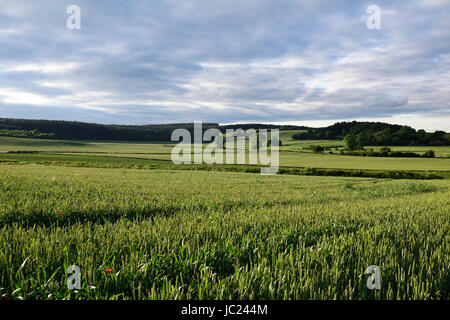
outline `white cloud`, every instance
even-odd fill
[[[13,104],[18,104],[41,105],[50,105],[54,103],[54,100],[47,97],[48,96],[26,92],[11,88],[0,88],[0,98],[4,103]]]
[[[45,63],[30,63],[10,65],[4,68],[4,71],[9,72],[30,72],[51,73],[62,73],[75,70],[81,66],[81,64],[76,62],[54,63],[56,62],[47,62]]]
[[[432,6],[430,7],[441,6],[448,5],[448,0],[422,0],[421,3],[424,6]]]

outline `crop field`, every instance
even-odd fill
[[[100,141],[67,141],[61,140],[35,139],[8,137],[4,137],[0,136],[0,152],[17,151],[37,151],[54,152],[77,153],[87,153],[110,154],[120,153],[125,154],[146,154],[151,153],[156,154],[160,153],[169,154],[170,159],[170,153],[173,147],[173,143],[157,143],[153,142],[149,143],[140,142]]]
[[[345,156],[336,154],[315,154],[307,149],[310,145],[333,146],[342,146],[342,142],[335,140],[315,140],[297,141],[293,140],[280,148],[280,166],[340,169],[397,170],[450,171],[450,158],[430,158],[426,159],[414,158],[390,158]],[[171,162],[171,152],[175,144],[170,142],[152,143],[120,142],[90,141],[66,141],[0,137],[0,159],[14,158],[14,155],[5,155],[5,153],[13,151],[34,151],[46,154],[61,154],[78,156],[81,162],[86,157],[98,156],[104,157],[164,160]],[[394,150],[411,151],[424,151],[432,148],[438,156],[448,154],[449,147],[393,147]],[[280,131],[280,136],[285,138],[285,142],[291,135],[290,131]]]
[[[389,147],[392,151],[413,152],[422,153],[426,151],[431,149],[435,151],[436,155],[436,157],[439,157],[450,158],[450,146],[436,146],[432,147],[428,146],[391,146]],[[379,147],[366,147],[369,148],[374,148],[375,150],[381,148]]]
[[[450,287],[449,180],[417,181],[327,177],[283,176],[262,176],[257,174],[55,167],[0,165],[0,279],[2,294],[6,298],[45,299],[228,299],[449,299]],[[382,289],[377,291],[366,290],[364,272],[369,265],[378,265],[382,271]],[[65,269],[74,264],[80,267],[82,274],[82,289],[75,293],[67,289]]]
[[[0,137],[0,297],[6,299],[450,299],[450,178],[450,159],[440,158],[433,159],[371,158],[309,153],[288,149],[318,143],[313,141],[290,144],[280,150],[280,163],[288,174],[268,176],[244,172],[219,172],[219,166],[206,171],[187,166],[178,167],[168,162],[173,145],[166,143],[130,143],[40,140]],[[424,180],[382,179],[333,176],[314,176],[317,172],[310,168],[386,169],[443,172],[443,179]],[[372,264],[381,268],[381,290],[367,290],[365,271]],[[79,266],[81,273],[81,290],[74,291],[67,288],[67,268],[71,265]],[[302,167],[309,169],[299,175],[288,170]],[[8,153],[8,151],[31,151],[39,153]],[[321,141],[329,146],[338,141]],[[237,165],[228,169],[244,168]]]

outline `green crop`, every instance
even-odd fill
[[[450,293],[450,184],[449,180],[385,180],[365,178],[281,175],[265,176],[249,173],[91,168],[11,164],[0,166],[0,294],[3,299],[325,299],[450,299]],[[381,267],[381,290],[367,290],[365,269],[371,264]],[[82,287],[79,291],[68,290],[66,268],[70,265],[80,266]]]

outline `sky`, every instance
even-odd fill
[[[168,123],[197,121],[225,123],[261,122],[322,126],[345,120],[379,121],[409,125],[417,129],[450,131],[450,0],[372,1],[338,0],[293,1],[275,0],[151,0],[92,0],[52,1],[0,0],[0,117],[64,120],[124,124]],[[66,20],[73,21],[66,10],[71,4],[80,7],[80,29],[68,29]],[[380,29],[368,29],[367,21],[372,15],[366,10],[371,4],[380,7]]]

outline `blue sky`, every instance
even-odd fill
[[[450,0],[378,1],[189,0],[148,1],[140,0],[50,1],[0,0],[0,117],[11,117],[72,120],[104,123],[135,124],[197,121],[227,123],[245,122],[295,123],[313,125],[327,125],[339,120],[368,120],[407,124],[416,128],[450,130]],[[368,5],[378,5],[381,9],[381,30],[369,30],[366,25]],[[68,5],[78,5],[81,10],[81,30],[66,29]]]

